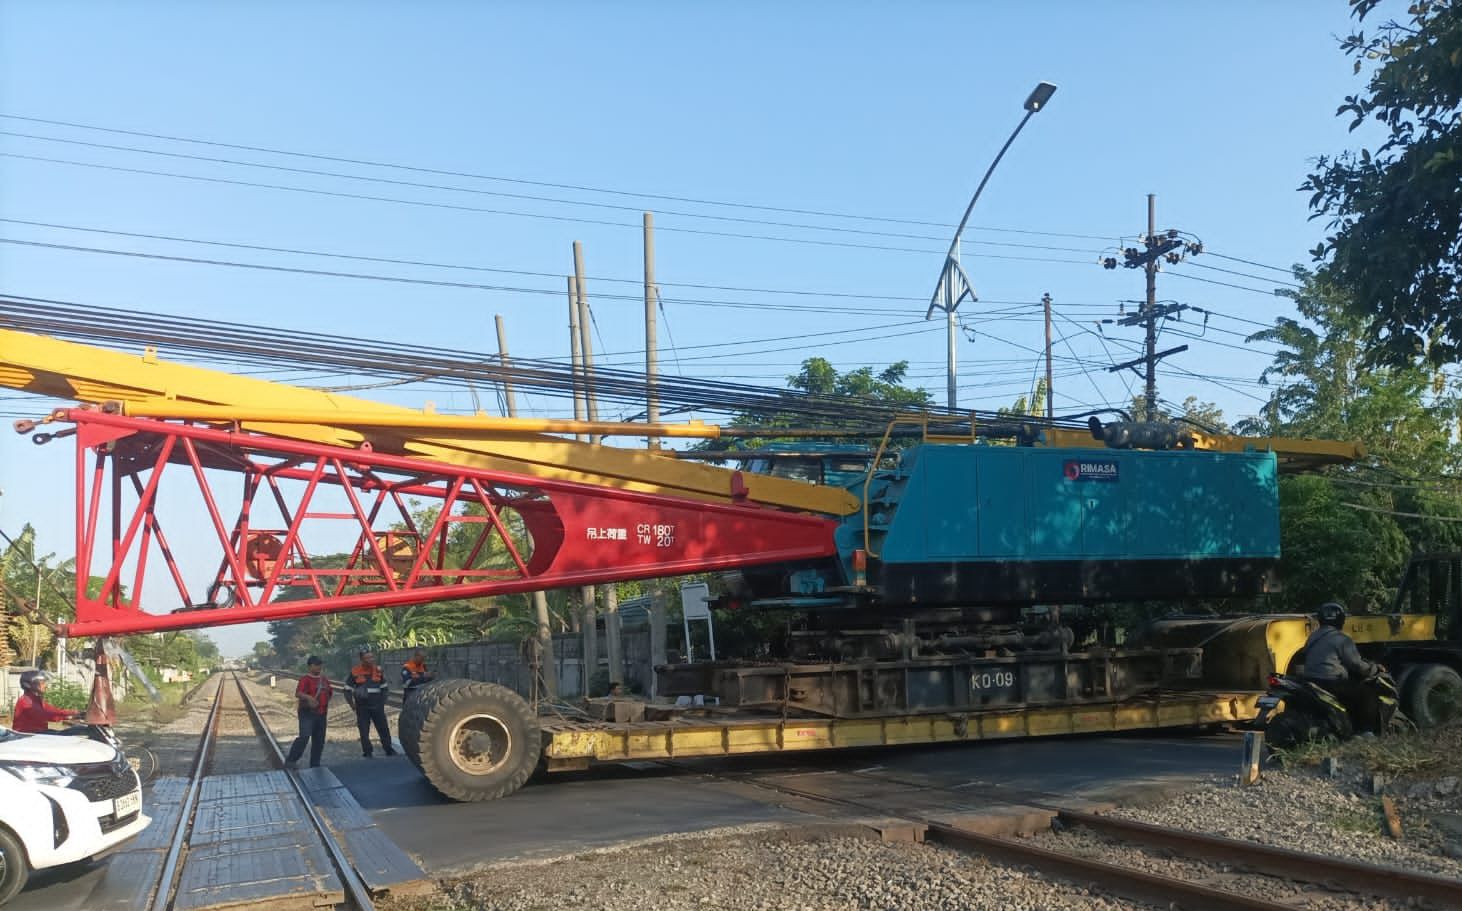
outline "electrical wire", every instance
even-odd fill
[[[951,229],[957,227],[951,223],[723,201],[701,198],[639,192],[500,176],[346,157],[317,154],[260,146],[230,143],[52,119],[0,112],[0,118],[145,138],[347,164],[393,169],[425,174],[465,178],[644,199],[654,199],[695,204],[813,216],[944,228]],[[1112,235],[1101,235],[978,226],[971,225],[966,229],[1095,240],[1109,241]]]
[[[251,360],[260,365],[332,369],[379,378],[431,377],[438,383],[460,386],[507,382],[523,389],[563,397],[571,394],[576,378],[572,369],[560,363],[515,357],[510,367],[493,364],[494,359],[476,352],[411,345],[103,307],[13,295],[0,298],[0,322],[17,329],[92,342],[148,344],[206,356],[221,354]],[[743,384],[682,377],[662,377],[657,380],[657,394],[666,407],[726,413],[786,414],[814,421],[884,423],[896,407],[880,400],[807,393]],[[594,387],[601,402],[641,404],[647,388],[643,374],[595,367]],[[928,406],[923,409],[932,415],[956,421],[970,420],[971,413]],[[982,419],[1003,419],[997,414],[987,414]]]
[[[1283,296],[1278,290],[1264,290],[1203,277],[1185,274],[1181,272],[1165,271],[1164,276],[1175,277],[1252,292],[1270,297]]]
[[[1261,281],[1265,281],[1298,289],[1304,286],[1291,281],[1282,281],[1244,272],[1206,264],[1189,259],[1183,261],[1183,265],[1216,271]]]
[[[376,202],[455,211],[642,230],[642,225],[573,216],[526,212],[330,190],[260,182],[78,161],[0,151],[0,157],[62,165],[217,184],[291,192],[324,197]],[[928,255],[940,252],[936,250],[813,238],[801,238],[660,225],[656,230],[703,236],[729,238],[830,247]],[[1063,259],[980,253],[969,254],[981,258],[1087,265],[1087,260]]]
[[[1216,252],[1209,249],[1205,248],[1202,254],[1267,269],[1293,276],[1294,272],[1294,267],[1287,268],[1275,266],[1252,260]]]
[[[628,212],[640,212],[642,207],[615,204],[411,181],[281,165],[108,144],[0,130],[0,135],[33,140],[77,145],[92,148],[278,171],[305,175],[438,191],[455,192],[527,201],[596,208]],[[853,228],[668,210],[660,210],[655,214],[674,217],[694,218],[804,230],[822,231],[909,240],[940,241],[944,238],[929,235]],[[1090,249],[1003,241],[971,240],[967,243],[994,246],[1094,254],[1098,252]]]

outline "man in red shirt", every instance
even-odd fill
[[[296,690],[299,735],[293,742],[287,754],[286,764],[292,767],[302,757],[307,741],[310,747],[310,767],[318,767],[324,747],[328,707],[333,685],[322,673],[323,665],[322,659],[317,656],[310,656],[307,661],[307,674],[299,679]]]
[[[23,692],[15,704],[11,726],[14,731],[25,733],[49,733],[49,722],[68,720],[79,716],[80,712],[60,708],[46,702],[44,696],[48,683],[48,676],[44,671],[34,670],[22,673],[20,681]]]

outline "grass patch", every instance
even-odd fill
[[[1436,732],[1414,733],[1377,738],[1365,738],[1353,740],[1343,745],[1341,752],[1342,757],[1358,761],[1369,771],[1396,776],[1412,776],[1442,769],[1449,758]]]
[[[1349,806],[1335,812],[1328,820],[1335,830],[1368,835],[1378,835],[1381,831],[1383,815],[1378,799],[1353,806]]]
[[[1317,766],[1326,758],[1337,754],[1339,744],[1332,738],[1322,738],[1306,741],[1289,748],[1270,747],[1284,769],[1292,769]]]

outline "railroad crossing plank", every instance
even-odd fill
[[[87,907],[93,911],[129,911],[145,907],[161,873],[167,848],[172,838],[181,809],[181,803],[188,786],[188,779],[176,776],[163,776],[153,780],[145,789],[143,811],[152,820],[147,828],[109,855],[106,870],[87,902]]]
[[[309,908],[343,902],[345,892],[328,853],[302,808],[297,805],[284,771],[211,776],[203,781],[173,906],[174,911],[198,911],[242,906],[263,909]]]
[[[244,841],[228,841],[190,848],[172,906],[175,911],[197,911],[235,906],[310,907],[344,902],[344,890],[330,863],[329,855],[315,837],[302,844],[299,832],[289,832],[265,838],[251,837]]]
[[[410,894],[430,887],[430,880],[422,868],[379,828],[350,792],[328,768],[315,768],[299,772],[299,777],[316,808],[332,831],[343,841],[345,851],[358,875],[372,893],[390,892],[397,895]]]

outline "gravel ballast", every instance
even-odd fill
[[[1116,900],[1065,883],[1049,881],[1023,870],[994,864],[939,847],[848,837],[797,839],[775,835],[675,838],[639,846],[594,852],[543,862],[497,865],[474,877],[444,884],[438,894],[383,903],[384,911],[543,911],[566,908],[593,908],[605,911],[692,911],[696,909],[734,909],[738,911],[825,911],[904,909],[940,911],[1061,911],[1081,909],[1144,909],[1150,906]]]
[[[1312,853],[1398,867],[1462,879],[1462,862],[1439,853],[1446,844],[1418,813],[1409,818],[1402,803],[1404,839],[1397,841],[1384,834],[1379,797],[1349,792],[1343,785],[1310,773],[1268,771],[1255,786],[1237,787],[1232,779],[1217,779],[1208,786],[1185,791],[1153,806],[1115,809],[1113,815],[1158,825],[1230,837]]]

